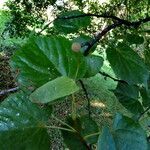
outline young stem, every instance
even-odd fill
[[[75,132],[77,132],[75,129],[68,124],[63,121],[52,115],[52,117],[63,125],[64,125],[71,129]]]
[[[63,130],[71,132],[76,132],[73,130],[61,127],[53,126],[46,126],[47,128],[56,129]]]
[[[86,139],[93,136],[98,135],[101,133],[99,132],[95,133],[94,133],[84,136],[84,139]]]

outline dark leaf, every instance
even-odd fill
[[[77,132],[70,132],[62,131],[62,135],[65,143],[69,149],[74,150],[78,149],[77,148],[81,150],[85,150],[89,148],[89,144],[91,144],[96,143],[98,138],[98,134],[96,135],[92,135],[99,132],[97,124],[92,120],[90,119],[86,116],[81,116],[83,117],[79,117],[74,120],[70,117],[67,120],[67,124],[68,124],[73,127],[76,131]]]
[[[13,150],[17,149],[19,150],[23,149],[42,150],[49,150],[50,147],[49,138],[46,127],[45,128],[48,118],[47,114],[42,111],[41,109],[34,104],[29,101],[27,97],[22,93],[18,93],[13,95],[12,95],[2,102],[0,106],[0,149],[5,150],[5,149],[9,150]]]
[[[77,10],[72,10],[74,11],[63,12],[60,14],[54,22],[54,27],[59,31],[63,33],[72,33],[77,32],[80,28],[87,27],[89,24],[90,26],[90,17],[77,17],[75,16],[83,15],[85,14]],[[72,18],[67,18],[69,17],[74,17]]]
[[[50,81],[39,88],[33,92],[30,96],[31,101],[38,103],[45,103],[52,102],[57,99],[71,94],[79,90],[79,88],[76,84],[75,81],[67,77],[60,77],[55,79],[51,81]]]
[[[126,40],[131,44],[143,44],[144,40],[144,38],[143,37],[136,34],[127,34],[126,36]]]
[[[115,90],[114,91],[115,96],[116,96],[121,104],[127,109],[131,112],[135,114],[138,114],[143,112],[144,111],[142,106],[140,102],[138,101],[139,93],[139,89],[137,87],[130,85],[122,83],[118,83],[118,84]]]
[[[112,46],[108,48],[107,49],[107,57],[109,61],[112,68],[117,76],[118,77],[123,80],[127,81],[130,84],[138,84],[138,83],[142,84],[142,83],[146,85],[144,86],[147,86],[147,82],[149,75],[149,73],[145,65],[142,60],[135,51],[133,51],[130,47],[123,43],[120,43],[116,45],[118,46]]]

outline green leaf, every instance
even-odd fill
[[[105,127],[104,129],[103,127],[102,133],[99,137],[98,142],[98,148],[96,149],[101,150],[117,150],[115,144],[115,142],[112,135],[109,130],[109,128]]]
[[[142,97],[142,104],[146,107],[150,106],[150,90],[143,87],[140,89],[140,93]]]
[[[85,76],[87,78],[95,75],[99,72],[101,67],[102,67],[103,63],[103,58],[99,56],[94,55],[90,55],[86,57],[87,66],[87,70]]]
[[[118,83],[118,84],[115,90],[114,91],[115,96],[116,96],[121,104],[127,109],[131,112],[135,114],[138,114],[143,112],[144,111],[142,106],[140,102],[138,101],[139,93],[139,89],[137,87],[122,83]]]
[[[46,113],[42,111],[39,107],[29,101],[27,97],[22,93],[18,93],[8,97],[8,98],[1,103],[0,108],[0,149],[15,150],[27,149],[28,150],[49,150],[50,147],[49,138],[46,128],[46,123],[48,119],[48,117]]]
[[[149,132],[150,120],[150,116],[148,115],[144,115],[146,116],[141,117],[139,121],[141,126],[142,126],[142,127],[148,134],[149,136]]]
[[[76,84],[75,81],[67,77],[60,77],[55,79],[51,81],[50,81],[39,88],[33,92],[30,96],[31,101],[38,103],[45,103],[52,102],[57,99],[71,94],[79,90],[79,88]]]
[[[96,143],[98,138],[98,134],[99,130],[97,125],[95,121],[90,118],[88,117],[90,116],[82,116],[80,119],[80,121],[82,129],[80,129],[81,133],[80,131],[81,136],[83,136],[86,142],[92,144]],[[92,135],[94,134],[96,133],[96,135]]]
[[[39,47],[43,52],[46,51],[46,55],[49,59],[54,65],[57,70],[61,73],[61,75],[67,76],[74,79],[78,79],[83,77],[86,71],[86,63],[83,55],[79,52],[78,53],[71,50],[71,48],[72,42],[67,39],[63,37],[59,36],[53,37],[49,37],[51,38],[46,37],[42,38],[38,38],[36,41]]]
[[[28,41],[21,49],[16,51],[15,55],[12,57],[11,62],[10,64],[13,69],[16,70],[18,77],[18,81],[21,85],[25,86],[29,86],[28,87],[32,85],[34,87],[38,87],[51,80],[59,76],[60,76],[60,74],[56,69],[50,60],[48,54],[50,50],[48,48],[43,50],[40,49],[38,41],[40,39],[44,41],[42,42],[45,42],[44,38],[40,38],[40,37],[38,38],[32,38],[28,40]],[[48,47],[48,42],[47,45]]]
[[[117,149],[122,150],[147,150],[147,144],[146,135],[144,131],[141,127],[138,122],[135,121],[128,117],[117,114],[115,119],[114,122],[114,129],[113,136],[115,140],[115,142]]]
[[[142,83],[146,85],[144,86],[147,86],[147,82],[149,75],[149,73],[145,65],[142,60],[136,52],[134,51],[128,46],[124,43],[120,43],[115,46],[111,46],[107,48],[107,57],[110,63],[110,64],[116,75],[118,77],[121,79],[126,81],[130,84],[138,84],[138,83],[142,84]]]
[[[83,117],[79,117],[74,120],[70,117],[67,120],[67,124],[68,124],[73,127],[76,131],[77,132],[67,132],[62,130],[62,134],[64,141],[64,142],[70,150],[76,150],[78,146],[81,150],[86,150],[89,144],[91,144],[96,143],[98,138],[98,134],[94,134],[99,132],[97,124],[92,120],[88,117],[86,116],[81,116]],[[68,126],[63,126],[66,127]]]
[[[126,40],[131,44],[143,44],[144,40],[144,38],[143,37],[138,35],[139,34],[129,34],[129,32],[126,36]]]
[[[104,128],[102,134],[99,138],[98,145],[98,150],[147,150],[147,142],[146,135],[144,131],[138,122],[135,121],[128,117],[117,114],[114,120],[113,128],[112,129],[112,133],[107,129],[109,128]]]
[[[72,33],[77,32],[80,28],[87,27],[89,24],[90,26],[90,18],[89,16],[83,17],[78,17],[76,16],[83,15],[85,14],[77,10],[72,10],[74,11],[63,12],[60,14],[54,22],[54,26],[59,32],[66,33]],[[67,20],[67,17],[71,17],[73,18],[68,18]]]

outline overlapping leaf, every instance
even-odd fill
[[[79,149],[85,150],[90,147],[87,145],[91,144],[96,143],[98,138],[98,135],[92,135],[99,132],[97,124],[87,116],[83,116],[80,118],[76,118],[76,120],[71,119],[73,118],[68,118],[66,123],[73,127],[76,131],[77,132],[67,132],[62,130],[62,134],[64,141],[68,148],[72,150],[76,150],[78,146]]]
[[[105,127],[104,127],[102,131],[102,133],[100,137],[99,135],[98,146],[98,150],[104,150],[102,149],[107,150],[116,150],[116,147],[114,139],[112,135],[109,130],[109,128]]]
[[[5,101],[1,103],[0,108],[0,149],[4,150],[5,149],[9,150],[20,149],[44,150],[49,150],[50,147],[49,138],[46,128],[45,129],[46,122],[48,118],[46,113],[42,111],[39,107],[29,101],[27,97],[22,93],[18,93],[13,95],[12,95],[5,100]]]
[[[106,149],[107,150],[112,150],[110,149],[117,150],[138,150],[147,150],[147,144],[146,135],[145,133],[139,124],[130,118],[126,117],[127,116],[123,116],[119,114],[118,114],[115,119],[114,122],[113,131],[111,134],[108,129],[109,128],[104,128],[104,129],[101,136],[99,137],[98,146],[98,150]],[[100,144],[102,145],[99,145]]]
[[[146,135],[144,131],[141,126],[140,126],[138,122],[135,121],[128,117],[117,114],[115,120],[114,119],[114,124],[113,129],[114,127],[114,132],[113,137],[114,137],[117,148],[117,149],[122,150],[129,150],[133,149],[140,150],[147,150],[147,142]]]
[[[118,99],[121,104],[127,109],[131,112],[135,114],[138,114],[143,112],[144,111],[142,106],[140,102],[138,101],[139,93],[139,89],[137,87],[130,85],[122,83],[118,83],[118,84],[114,92],[114,93]]]
[[[71,94],[79,90],[79,88],[76,84],[75,81],[67,77],[59,77],[54,80],[50,81],[39,88],[30,95],[30,99],[34,102],[43,103],[52,102],[57,99]]]
[[[138,83],[142,84],[142,83],[146,85],[144,86],[147,86],[147,82],[149,75],[149,73],[145,65],[142,60],[135,51],[134,51],[128,46],[124,43],[120,43],[116,46],[112,46],[107,49],[107,57],[110,63],[110,64],[116,75],[118,77],[121,79],[126,81],[130,84],[138,84]]]
[[[142,97],[142,104],[146,107],[150,106],[150,89],[147,89],[143,87],[143,88],[140,89],[140,93]]]

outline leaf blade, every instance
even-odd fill
[[[71,79],[67,77],[63,76],[58,78],[57,78],[54,80],[50,81],[39,88],[33,92],[30,96],[31,101],[35,102],[42,103],[52,102],[57,99],[74,93],[75,91],[76,93],[79,89],[74,80]]]

